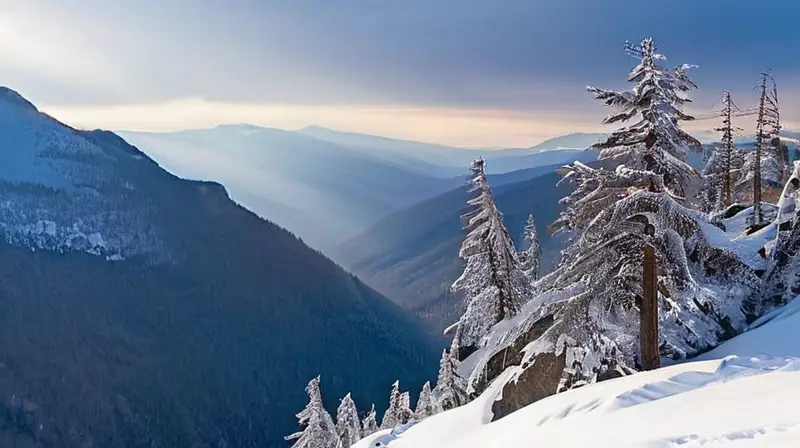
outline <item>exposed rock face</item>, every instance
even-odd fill
[[[505,384],[502,391],[502,398],[495,401],[492,407],[494,421],[504,417],[534,402],[554,394],[558,389],[563,370],[566,366],[566,354],[556,355],[548,352],[537,357],[533,364],[529,368],[524,368],[519,376]]]

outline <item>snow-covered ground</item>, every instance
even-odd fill
[[[694,361],[579,388],[541,400],[496,422],[491,422],[491,405],[499,391],[491,388],[469,405],[429,418],[396,435],[384,431],[369,437],[353,446],[357,448],[375,447],[377,441],[392,448],[447,448],[590,447],[800,447],[800,343],[800,298],[785,307],[756,321],[748,331]]]

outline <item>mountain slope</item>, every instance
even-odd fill
[[[398,303],[411,308],[425,307],[440,299],[459,274],[462,266],[457,254],[463,237],[459,216],[466,208],[466,202],[470,196],[465,186],[397,212],[378,223],[369,230],[339,247],[339,258],[345,260],[345,266]],[[551,166],[547,173],[524,181],[507,184],[500,182],[493,190],[499,209],[504,213],[504,221],[517,243],[521,242],[522,229],[529,213],[534,214],[544,251],[542,263],[547,270],[557,261],[560,240],[551,238],[546,228],[557,217],[559,210],[558,200],[568,192],[568,186],[557,187],[558,176]],[[448,298],[447,305],[435,312],[434,322],[441,326],[452,308],[459,305]]]
[[[299,133],[335,144],[343,146],[390,161],[411,170],[437,177],[448,177],[455,176],[464,171],[472,157],[477,157],[478,152],[474,151],[434,144],[394,139],[366,134],[338,131],[316,126],[309,126],[298,131]]]
[[[400,164],[410,169],[418,169],[426,173],[441,177],[456,176],[466,172],[473,158],[482,157],[488,161],[487,167],[489,174],[499,174],[529,168],[568,163],[574,160],[589,161],[596,160],[592,153],[582,152],[604,134],[572,134],[547,140],[531,148],[521,149],[502,149],[498,150],[453,148],[440,145],[393,139],[363,134],[343,132],[312,126],[298,131],[326,141],[360,150]]]
[[[597,153],[594,151],[561,149],[563,150],[541,151],[530,154],[507,156],[494,156],[490,154],[485,157],[487,161],[487,173],[492,174],[507,173],[513,171],[529,167],[556,165],[563,165],[568,164],[576,160],[586,163],[594,162],[597,158]]]
[[[284,230],[231,202],[221,184],[177,179],[113,133],[76,131],[40,113],[11,90],[0,91],[0,160],[16,169],[0,172],[0,197],[4,242],[0,242],[0,412],[0,446],[35,447],[226,446],[259,447],[286,446],[282,436],[297,429],[294,415],[307,401],[303,389],[308,379],[321,373],[328,406],[350,390],[361,408],[374,401],[381,406],[395,377],[413,391],[435,373],[438,349],[402,310]]]
[[[235,199],[260,215],[290,229],[314,247],[327,252],[338,243],[358,233],[393,211],[454,187],[452,181],[413,171],[381,158],[340,145],[297,133],[246,125],[232,125],[211,129],[164,133],[124,132],[120,134],[139,147],[170,171],[184,177],[208,179],[223,183]]]

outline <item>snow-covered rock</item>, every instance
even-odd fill
[[[574,389],[536,402],[498,421],[491,422],[491,408],[500,391],[494,385],[469,405],[431,417],[398,435],[377,434],[356,444],[354,448],[372,448],[378,438],[389,448],[501,448],[534,446],[555,447],[697,447],[704,446],[745,448],[752,447],[788,448],[800,446],[800,414],[794,411],[800,398],[800,354],[796,342],[800,336],[800,300],[795,300],[792,304],[754,323],[750,330],[703,356],[703,361],[689,362]]]

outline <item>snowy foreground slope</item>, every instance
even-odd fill
[[[606,447],[800,447],[800,415],[797,411],[800,393],[800,298],[789,305],[755,322],[750,330],[694,361],[575,389],[534,403],[498,421],[491,423],[491,404],[500,390],[494,386],[469,405],[432,417],[395,436],[384,431],[361,441],[355,448],[375,447],[379,441],[393,448],[429,448]]]

